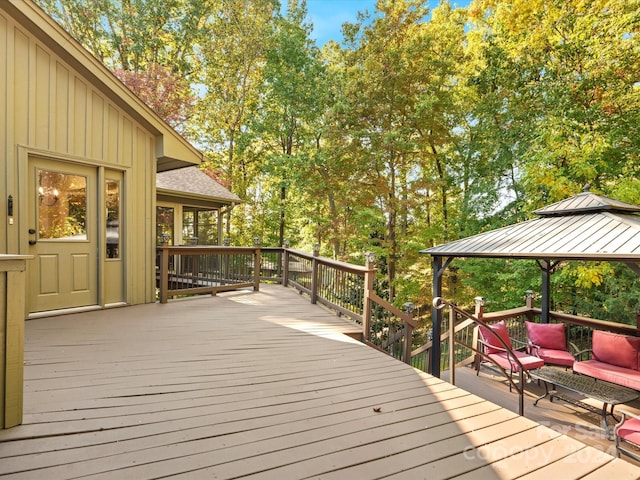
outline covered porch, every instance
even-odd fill
[[[494,400],[518,402],[500,382],[483,382],[484,390],[471,392],[417,370],[354,339],[363,329],[300,296],[295,290],[278,285],[261,285],[260,291],[241,290],[159,304],[142,305],[33,320],[26,322],[24,420],[22,425],[0,432],[0,477],[20,479],[35,478],[237,478],[534,478],[553,475],[559,478],[640,478],[640,468],[611,456],[609,447],[587,445],[588,438],[571,438],[546,416],[542,426],[530,416],[549,409],[528,407],[524,418],[513,409],[485,399],[487,384],[501,387]]]

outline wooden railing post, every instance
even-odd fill
[[[367,271],[364,274],[364,288],[363,311],[362,319],[363,333],[363,341],[370,341],[370,332],[372,311],[371,310],[371,302],[370,298],[372,294],[375,275],[375,254],[372,252],[365,253]]]
[[[479,296],[474,298],[475,302],[475,315],[478,320],[482,321],[483,313],[484,315],[485,298]]]
[[[221,281],[223,284],[227,282],[224,280],[229,278],[230,266],[230,255],[224,252],[220,257],[222,276]],[[226,236],[223,240],[223,247],[230,247],[230,238]]]
[[[20,255],[0,254],[0,311],[0,337],[4,338],[0,345],[0,381],[4,382],[0,390],[0,429],[8,428],[21,424],[23,420],[24,350],[24,328],[26,293],[26,260],[34,258],[27,255]]]
[[[533,306],[534,292],[531,290],[527,290],[525,293],[525,298],[526,302],[525,306],[528,308],[533,308]]]
[[[169,257],[169,253],[168,251],[169,247],[164,243],[160,248],[160,286],[159,284],[160,292],[160,303],[164,304],[168,302],[169,277],[168,273]]]
[[[525,299],[526,303],[525,306],[530,309],[534,309],[534,304],[535,294],[532,290],[529,290],[525,291]],[[527,311],[526,316],[528,321],[533,321],[534,319],[534,314],[532,310],[528,312]]]
[[[318,297],[318,279],[319,263],[317,258],[319,255],[319,244],[314,244],[313,247],[312,272],[310,300],[312,304],[316,304]]]
[[[288,286],[289,282],[289,263],[290,259],[289,252],[290,243],[288,239],[285,239],[284,243],[283,252],[282,259],[283,257],[283,276],[282,283],[284,287]]]
[[[255,246],[254,255],[254,291],[259,291],[260,285],[261,260],[261,239],[258,237],[254,237],[254,248]]]
[[[411,365],[412,340],[413,332],[413,327],[411,323],[407,321],[404,322],[405,330],[405,349],[403,358],[405,363]],[[404,312],[412,318],[413,318],[414,308],[415,310],[415,304],[411,302],[407,302],[403,305],[404,307]]]

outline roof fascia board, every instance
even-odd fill
[[[214,202],[223,204],[228,205],[232,205],[237,204],[240,202],[232,200],[219,197],[202,195],[184,192],[182,191],[172,190],[160,188],[157,188],[156,191],[158,195],[163,195],[168,197],[172,197],[178,199],[194,200],[208,202]]]

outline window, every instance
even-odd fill
[[[156,244],[161,246],[164,242],[168,245],[174,245],[174,208],[168,207],[158,206],[156,212]]]
[[[119,182],[112,180],[107,180],[105,188],[106,218],[106,254],[107,258],[114,259],[120,258],[120,189]]]
[[[218,241],[216,216],[217,210],[205,209],[200,209],[193,207],[184,207],[183,212],[183,243],[193,243],[192,239],[197,238],[197,243],[203,245],[216,245]]]

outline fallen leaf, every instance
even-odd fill
[[[381,412],[381,407],[375,407],[374,406],[373,411],[377,413]]]

